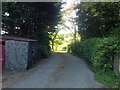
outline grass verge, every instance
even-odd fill
[[[111,88],[120,88],[120,81],[116,75],[112,72],[107,72],[99,71],[95,73],[95,78],[98,82],[102,84],[106,87]]]

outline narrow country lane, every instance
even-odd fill
[[[8,88],[98,88],[102,87],[94,78],[92,71],[89,69],[84,61],[76,57],[66,53],[54,53],[54,55],[53,53],[49,59],[47,59],[47,62],[41,65],[38,65],[37,68],[33,73],[23,80],[19,81],[18,82],[11,85],[10,84]]]

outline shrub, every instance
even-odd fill
[[[90,61],[95,71],[97,70],[108,71],[112,70],[113,66],[113,58],[114,54],[119,53],[120,53],[120,45],[119,38],[115,37],[109,37],[105,38],[94,38],[85,40],[80,42],[76,42],[69,45],[69,52],[82,58],[86,59]]]
[[[39,44],[39,49],[41,53],[42,58],[47,58],[50,54],[50,47],[46,45]]]
[[[120,49],[120,44],[118,43],[118,39],[114,37],[110,37],[108,38],[104,38],[99,40],[99,43],[95,43],[95,46],[94,51],[91,56],[91,61],[95,69],[98,70],[109,71],[113,69],[113,58],[116,53],[119,53]]]

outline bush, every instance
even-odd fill
[[[94,70],[96,71],[97,70],[108,71],[112,70],[113,66],[113,58],[114,54],[119,53],[120,51],[120,45],[119,38],[113,37],[109,37],[105,38],[94,38],[85,40],[80,42],[76,42],[69,45],[69,52],[82,58],[86,59],[90,61],[92,65]]]
[[[110,38],[106,38],[100,39],[98,43],[95,43],[95,46],[94,51],[91,56],[91,61],[95,69],[98,70],[108,71],[113,70],[113,58],[116,53],[119,53],[120,49],[120,44],[118,43],[118,39],[117,39],[114,37],[108,37]]]
[[[39,44],[39,49],[41,53],[42,58],[47,58],[50,54],[50,47],[46,45]]]

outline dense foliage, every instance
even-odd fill
[[[93,66],[95,71],[96,70],[109,71],[113,69],[113,56],[118,53],[120,53],[120,41],[117,41],[120,39],[115,37],[110,37],[108,38],[98,38],[88,39],[84,41],[81,42],[77,42],[70,45],[70,47],[69,47],[71,51],[70,52],[87,60],[89,60],[89,61]]]
[[[92,3],[94,2],[88,3],[83,2],[77,7],[78,11],[77,13],[78,17],[77,19],[78,29],[78,33],[79,33],[81,37],[81,41],[76,42],[69,45],[69,47],[68,51],[73,54],[85,59],[85,60],[89,61],[93,68],[93,69],[96,73],[96,79],[102,83],[103,84],[112,87],[113,85],[113,87],[117,85],[117,87],[119,87],[117,78],[115,78],[115,74],[113,75],[108,75],[108,73],[111,74],[113,73],[113,61],[114,55],[119,54],[120,54],[120,21],[119,23],[120,17],[120,12],[119,14],[120,7],[120,3],[112,3],[114,2],[108,3]],[[109,82],[111,81],[112,79],[114,83]],[[108,78],[105,77],[109,76],[108,77]],[[99,72],[99,76],[98,74]]]
[[[120,18],[119,15],[120,17],[119,11],[120,7],[120,3],[110,2],[112,3],[96,3],[90,2],[92,3],[82,3],[77,7],[78,9],[78,14],[77,12],[78,17],[77,24],[78,22],[78,27],[79,27],[78,31],[81,36],[82,40],[79,44],[79,42],[74,43],[71,48],[74,53],[91,61],[91,62],[96,69],[107,70],[111,69],[112,65],[113,59],[112,60],[114,54],[118,53],[120,50],[120,46],[119,41],[120,31],[119,26],[120,28],[120,21],[119,23]]]
[[[50,52],[49,41],[50,40],[48,32],[54,32],[53,28],[56,26],[58,21],[60,17],[59,15],[60,7],[61,3],[51,2],[3,2],[2,5],[2,29],[7,32],[9,33],[4,35],[20,37],[30,38],[38,40],[39,44],[41,45],[39,45],[42,49],[44,46],[45,50],[46,48],[45,53],[48,53],[49,50]]]
[[[82,39],[84,39],[96,37],[105,37],[114,32],[114,33],[118,34],[119,33],[120,35],[120,30],[115,29],[113,28],[117,28],[120,24],[119,23],[120,17],[118,16],[120,16],[119,12],[120,8],[120,3],[109,3],[111,2],[107,3],[108,2],[104,3],[103,2],[101,3],[96,3],[90,2],[92,3],[82,3],[79,5],[78,6],[78,14],[77,12],[78,17],[77,22],[78,22],[79,34],[81,35]]]

